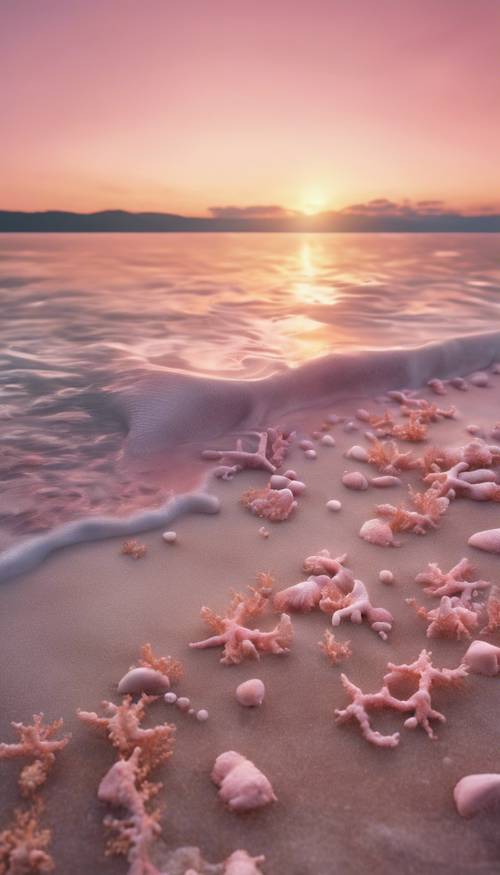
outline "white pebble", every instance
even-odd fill
[[[170,543],[175,543],[177,539],[177,535],[175,531],[167,531],[163,533],[162,537],[165,542]]]
[[[282,475],[290,480],[296,480],[298,475],[296,471],[292,469],[289,469]]]
[[[347,472],[343,475],[342,479],[342,483],[348,488],[354,490],[362,491],[367,489],[369,484],[367,478],[361,472],[357,471]]]
[[[344,432],[349,433],[360,430],[359,429],[359,427],[354,421],[350,420],[345,423],[344,428],[343,427]]]
[[[248,707],[253,707],[261,705],[265,695],[265,685],[260,679],[254,678],[240,684],[236,690],[236,698],[241,705]]]
[[[317,455],[316,450],[312,449],[306,449],[304,453],[305,457],[309,459],[316,459]]]
[[[200,709],[200,710],[196,712],[196,719],[201,722],[206,722],[204,721],[208,720],[209,715],[207,710],[205,709]]]
[[[332,500],[327,501],[326,506],[330,511],[334,511],[336,512],[341,510],[342,506],[341,502],[340,501],[335,499],[330,499]]]
[[[191,716],[195,715],[195,711],[194,708],[189,708],[188,713]]]
[[[305,439],[304,439],[300,441],[298,445],[300,449],[307,450],[314,449],[314,444],[311,440]]]
[[[363,408],[359,408],[356,412],[356,417],[361,421],[368,422],[370,418],[370,412]]]
[[[186,697],[178,697],[176,703],[177,707],[182,711],[188,711],[190,707],[190,699]]]
[[[358,445],[353,445],[345,454],[346,457],[362,462],[368,462],[368,454],[367,449],[363,447]]]
[[[169,692],[165,694],[164,699],[167,704],[174,704],[177,700],[177,695],[173,692]]]
[[[326,416],[326,421],[329,423],[334,425],[342,421],[342,418],[338,415],[333,413]]]
[[[303,481],[295,480],[291,480],[288,487],[294,496],[302,494],[306,489],[306,485]]]
[[[391,585],[394,581],[394,574],[389,570],[385,569],[380,571],[379,578],[380,582],[387,585]]]
[[[321,438],[319,442],[322,446],[333,447],[337,444],[336,443],[335,439],[332,435],[328,434],[324,434]]]
[[[288,488],[290,482],[289,478],[284,475],[279,475],[275,474],[270,477],[270,484],[269,484],[272,489],[277,489]]]
[[[480,371],[473,374],[469,377],[469,380],[474,386],[483,388],[489,386],[489,375],[485,372]]]

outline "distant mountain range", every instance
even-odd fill
[[[387,232],[500,232],[500,214],[467,215],[455,212],[431,209],[427,212],[423,209],[394,212],[359,209],[352,208],[335,212],[326,212],[309,215],[283,212],[280,216],[265,216],[215,215],[211,217],[189,217],[167,213],[145,212],[135,213],[119,210],[109,210],[88,214],[60,211],[30,212],[0,211],[0,232],[49,232],[53,233],[110,232]]]

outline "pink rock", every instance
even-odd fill
[[[436,379],[430,379],[427,384],[430,389],[437,395],[443,395],[447,394],[446,384],[442,380]]]
[[[164,674],[151,668],[143,667],[138,667],[132,669],[123,676],[118,685],[118,694],[123,695],[129,694],[134,695],[143,693],[155,695],[164,693],[168,690],[170,685],[168,677]]]
[[[394,582],[394,575],[390,570],[384,569],[379,572],[379,578],[380,582],[386,585],[392,585]]]
[[[288,487],[294,496],[301,495],[306,489],[306,485],[303,481],[295,480],[290,480]]]
[[[358,408],[356,412],[356,416],[360,421],[367,422],[370,420],[370,415],[369,411],[363,408]]]
[[[353,445],[345,454],[346,458],[349,458],[361,462],[368,462],[368,454],[367,449],[363,447],[358,445]]]
[[[477,532],[468,539],[469,545],[490,553],[500,553],[500,528]]]
[[[483,641],[474,640],[464,655],[463,662],[468,668],[470,672],[487,676],[492,677],[498,674],[500,670],[500,648]]]
[[[454,792],[454,798],[457,809],[460,815],[464,817],[471,817],[476,815],[480,811],[497,805],[500,798],[500,774],[491,773],[467,775],[459,781],[455,787]]]
[[[475,386],[483,388],[489,386],[489,376],[485,371],[480,371],[471,375],[469,378],[470,383]]]
[[[265,685],[259,678],[254,678],[240,684],[236,689],[236,697],[238,702],[245,707],[253,707],[260,706],[264,700],[265,692]]]
[[[314,449],[314,444],[311,440],[305,439],[304,439],[300,441],[298,445],[301,449],[305,450],[309,450]]]
[[[296,480],[297,478],[297,473],[295,470],[291,469],[287,469],[284,474],[283,476],[287,477],[290,480]]]
[[[449,381],[452,386],[462,391],[468,391],[468,385],[466,381],[461,377],[455,377]]]
[[[281,475],[276,474],[271,476],[269,483],[269,486],[273,489],[277,489],[288,488],[290,481],[288,477]]]
[[[259,867],[260,864],[265,862],[265,857],[261,855],[257,857],[252,857],[244,850],[237,850],[231,854],[229,858],[225,861],[224,870],[224,875],[262,875],[262,871]]]
[[[317,454],[315,449],[306,449],[304,452],[304,456],[308,459],[313,460],[317,458]]]
[[[319,442],[322,446],[333,447],[337,444],[333,436],[329,434],[326,434],[321,437]]]
[[[359,533],[360,537],[370,543],[380,546],[399,546],[394,539],[393,532],[389,524],[382,520],[377,518],[373,518],[366,521],[362,526]]]
[[[228,751],[217,757],[211,776],[212,780],[219,788],[219,797],[233,812],[245,812],[263,807],[277,800],[271,784],[265,775],[249,760],[235,751]]]
[[[391,475],[381,475],[383,476],[372,477],[369,484],[377,488],[388,488],[402,485],[402,481],[399,477]]]
[[[368,489],[368,481],[364,474],[358,471],[354,471],[352,472],[347,472],[343,475],[342,480],[343,485],[350,489],[360,491]]]

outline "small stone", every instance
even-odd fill
[[[473,373],[469,378],[470,383],[474,386],[484,388],[489,386],[489,376],[486,372],[481,371]]]
[[[188,713],[191,716],[195,715],[195,711],[194,708],[189,708]]]
[[[337,444],[336,443],[335,439],[332,435],[328,434],[324,434],[321,438],[319,442],[322,446],[333,447]]]
[[[269,530],[264,527],[266,526],[261,526],[258,531],[259,535],[263,538],[265,539],[269,538],[270,532],[269,534]]]
[[[342,480],[343,485],[350,489],[360,491],[368,489],[368,480],[361,472],[357,471],[347,472],[343,475]]]
[[[289,487],[290,479],[284,475],[273,474],[270,479],[269,484],[272,489],[280,489]]]
[[[177,698],[176,704],[179,709],[180,710],[184,712],[188,711],[190,707],[190,699],[186,697],[181,697]]]
[[[174,704],[177,700],[177,695],[173,692],[169,692],[165,694],[164,699],[167,704]]]
[[[167,543],[175,543],[177,539],[177,535],[175,531],[165,531],[162,536],[163,540]]]
[[[370,415],[369,411],[363,408],[358,408],[357,412],[356,410],[356,415],[357,419],[363,422],[368,422],[370,419]]]
[[[305,439],[304,439],[300,441],[298,445],[301,449],[305,450],[309,450],[314,449],[314,444],[311,440]]]
[[[359,427],[354,421],[350,420],[345,423],[344,428],[343,427],[344,432],[349,433],[360,430],[359,429]]]
[[[341,502],[340,501],[335,499],[330,499],[332,500],[327,501],[326,506],[330,511],[332,511],[336,512],[341,510],[342,506]]]
[[[368,462],[368,451],[363,447],[359,445],[353,445],[345,454],[346,457],[361,462]]]
[[[289,483],[289,487],[288,487],[294,496],[302,494],[306,489],[306,484],[302,481],[297,480],[293,480]]]
[[[236,697],[239,703],[246,707],[255,707],[261,705],[265,695],[265,685],[260,679],[254,678],[240,684],[236,690]]]
[[[196,719],[200,722],[204,722],[208,720],[209,714],[207,710],[205,709],[201,709],[196,712]]]
[[[298,476],[296,471],[292,469],[289,469],[282,475],[292,481],[297,479]]]
[[[142,693],[151,694],[155,695],[164,693],[168,689],[170,685],[168,677],[163,673],[151,668],[145,667],[137,667],[132,669],[123,676],[118,685],[118,694],[123,695],[130,694],[134,695]]]
[[[330,424],[334,425],[337,424],[342,421],[342,418],[338,415],[334,413],[333,413],[326,416],[326,421]]]
[[[380,582],[386,585],[390,585],[394,583],[394,574],[389,570],[385,569],[380,571],[379,578]]]
[[[313,460],[317,458],[317,455],[316,450],[312,449],[306,449],[304,453],[305,457],[309,459]]]

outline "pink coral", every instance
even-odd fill
[[[471,633],[478,627],[478,615],[476,611],[465,606],[460,599],[456,597],[442,596],[438,607],[430,610],[417,606],[415,599],[406,599],[407,603],[414,608],[419,616],[429,621],[426,634],[428,638],[450,638],[459,640],[471,638]]]
[[[489,597],[487,601],[486,606],[488,621],[487,625],[481,630],[481,634],[487,635],[497,631],[500,627],[500,589],[497,585],[493,586]]]
[[[276,654],[287,653],[293,637],[293,631],[290,618],[287,614],[282,614],[278,623],[274,629],[268,632],[262,632],[258,629],[252,629],[243,625],[249,619],[262,614],[268,604],[271,593],[270,578],[266,575],[261,575],[261,585],[258,589],[250,588],[250,595],[246,596],[235,593],[225,615],[218,615],[206,606],[202,608],[202,618],[217,634],[207,639],[189,644],[191,648],[202,649],[221,646],[224,648],[221,662],[226,665],[239,663],[246,658],[260,659],[260,652],[271,652]]]
[[[318,642],[318,645],[320,649],[333,665],[352,657],[352,650],[350,646],[350,641],[342,642],[336,641],[335,636],[328,630],[326,630],[322,641]]]
[[[211,776],[212,780],[219,788],[219,798],[233,811],[241,813],[262,807],[276,800],[273,789],[268,779],[251,761],[235,751],[228,751],[217,757]]]
[[[224,872],[223,875],[262,875],[259,865],[265,861],[265,857],[261,855],[257,857],[253,857],[243,850],[237,850],[231,854],[229,858],[225,862]]]
[[[41,829],[38,822],[41,809],[41,802],[25,810],[16,810],[11,824],[0,833],[0,875],[32,875],[52,872],[55,868],[52,858],[47,851],[51,838],[51,831],[47,829]]]
[[[122,543],[121,554],[130,556],[136,560],[144,557],[147,549],[145,545],[139,543],[135,540],[128,540]]]
[[[326,575],[320,575],[316,576],[311,576],[306,580],[298,583],[280,591],[274,596],[273,602],[274,608],[278,611],[282,611],[295,610],[305,612],[309,611],[318,606],[322,596],[322,591],[326,584],[330,583],[330,578]]]
[[[431,707],[431,690],[434,685],[450,685],[461,681],[467,674],[467,668],[464,664],[455,669],[436,669],[432,664],[430,651],[422,650],[417,660],[411,664],[396,665],[388,663],[389,672],[384,676],[383,685],[379,691],[371,694],[365,694],[344,675],[341,676],[342,683],[351,700],[351,704],[344,709],[335,711],[337,723],[343,723],[353,719],[358,720],[363,738],[379,747],[394,747],[399,744],[400,736],[398,732],[391,735],[383,735],[371,727],[368,710],[392,709],[402,713],[414,712],[404,723],[405,728],[415,728],[420,724],[430,738],[434,739],[435,735],[430,724],[430,720],[446,721],[445,716]],[[418,689],[406,699],[398,699],[390,693],[390,685],[402,681],[417,682]]]
[[[182,663],[171,657],[156,657],[149,642],[142,646],[137,666],[133,664],[118,684],[118,692],[123,695],[144,693],[156,695],[166,692],[170,688],[170,683],[180,679],[183,673]]]
[[[298,505],[290,488],[276,489],[267,487],[263,489],[250,489],[243,493],[240,499],[242,504],[258,517],[267,519],[273,521],[282,521],[288,518]]]
[[[286,455],[287,450],[294,437],[294,433],[286,434],[278,429],[271,428],[262,432],[251,432],[250,436],[258,437],[258,444],[256,450],[250,451],[244,449],[242,439],[236,440],[236,450],[206,450],[201,453],[203,458],[213,460],[220,460],[224,465],[228,465],[238,470],[247,469],[261,469],[273,474],[281,464]],[[229,476],[235,473],[234,469]]]
[[[387,609],[373,607],[370,600],[365,584],[360,580],[355,580],[352,590],[349,594],[349,603],[335,611],[332,616],[332,624],[334,627],[340,624],[343,618],[349,618],[353,623],[358,624],[365,618],[372,629],[377,632],[382,639],[387,639],[387,634],[392,630],[393,617]]]
[[[28,757],[34,761],[24,767],[20,775],[19,784],[22,795],[29,796],[36,792],[44,783],[51,768],[55,761],[55,754],[66,747],[70,738],[69,734],[58,740],[53,737],[63,725],[62,718],[45,726],[43,722],[43,713],[33,715],[33,724],[11,723],[20,738],[19,742],[9,744],[0,742],[0,759],[7,759],[21,757]]]
[[[418,574],[415,579],[418,584],[427,584],[423,590],[428,594],[436,597],[460,595],[464,604],[469,603],[477,591],[487,589],[492,585],[489,581],[470,579],[474,576],[472,563],[465,557],[447,572],[443,572],[436,563],[430,563],[425,571]]]
[[[387,475],[398,475],[401,471],[414,469],[419,466],[419,461],[410,451],[404,452],[400,451],[395,441],[388,441],[382,442],[372,437],[372,443],[369,451],[368,462],[376,466],[381,473]]]

